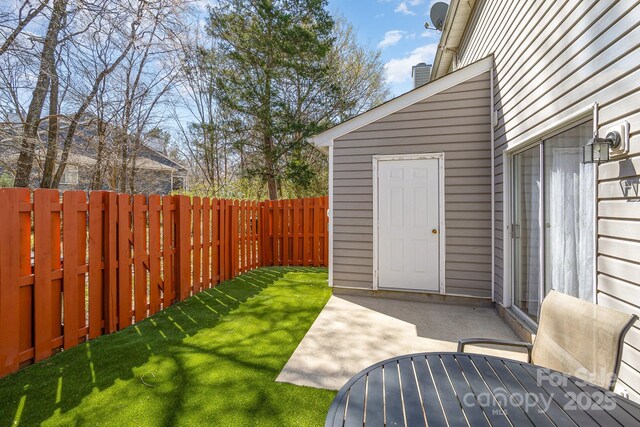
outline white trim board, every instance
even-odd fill
[[[395,98],[383,104],[353,118],[335,126],[320,134],[319,134],[310,139],[317,147],[324,147],[333,145],[334,140],[345,135],[423,100],[446,90],[486,72],[490,71],[493,65],[493,57],[489,56],[438,79]]]
[[[333,243],[334,239],[333,226],[334,222],[333,215],[334,208],[333,207],[334,192],[333,179],[334,172],[333,157],[334,155],[332,146],[328,148],[329,159],[328,198],[328,215],[329,219],[328,226],[328,233],[329,237],[328,240],[329,244],[328,253],[328,283],[329,287],[333,287],[333,280],[334,272],[333,259],[334,245]]]
[[[445,187],[444,183],[445,173],[444,165],[445,157],[445,153],[440,152],[438,153],[410,154],[384,155],[376,155],[372,156],[373,170],[373,270],[373,279],[372,290],[379,290],[378,273],[378,254],[379,250],[378,243],[378,161],[401,160],[438,159],[439,201],[439,294],[446,294],[445,283],[446,249],[445,208]],[[393,291],[397,289],[390,289],[384,288],[384,290]]]

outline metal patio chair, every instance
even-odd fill
[[[563,372],[613,391],[620,367],[624,337],[637,318],[635,314],[628,314],[595,304],[552,290],[543,301],[537,333],[533,344],[522,342],[496,339],[474,338],[460,339],[458,343],[458,352],[464,352],[465,346],[475,344],[488,344],[501,346],[524,347],[528,352],[528,362],[533,364]]]

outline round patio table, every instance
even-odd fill
[[[362,371],[346,383],[334,399],[327,416],[325,426],[452,426],[530,426],[547,425],[568,426],[613,425],[640,426],[640,406],[610,391],[556,371],[519,361],[477,354],[461,353],[420,353],[401,356],[378,363]]]

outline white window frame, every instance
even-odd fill
[[[187,180],[185,175],[173,175],[172,173],[171,178],[171,191],[174,191],[174,179],[176,179],[178,178],[182,180],[183,184],[182,190],[188,190],[187,185]]]
[[[79,182],[79,169],[77,165],[66,165],[61,179],[60,184],[65,185],[77,185]],[[75,181],[69,181],[65,180],[69,173],[75,173]]]
[[[544,162],[543,141],[581,124],[591,120],[595,131],[598,127],[597,116],[597,103],[579,110],[575,113],[557,121],[552,125],[533,133],[526,138],[520,138],[517,142],[509,143],[507,148],[503,150],[503,171],[504,175],[503,194],[504,201],[503,212],[503,263],[504,267],[503,296],[503,306],[511,309],[520,317],[532,326],[537,327],[537,324],[514,304],[513,289],[515,284],[513,267],[513,241],[511,237],[511,232],[513,200],[513,178],[512,162],[515,155],[537,146],[540,152],[541,194],[544,190]],[[594,225],[594,264],[593,268],[594,304],[597,300],[597,238],[598,232],[597,195],[598,169],[596,166],[594,176],[594,185],[596,189],[593,202],[595,206]],[[543,232],[540,237],[540,263],[539,284],[540,306],[543,300],[544,290],[545,265],[544,254],[545,243]],[[538,221],[544,221],[544,203],[540,203],[541,214]],[[542,224],[539,229],[544,231]]]
[[[373,180],[373,281],[372,286],[373,290],[379,290],[378,269],[379,250],[378,237],[379,233],[378,226],[379,222],[378,201],[378,170],[380,161],[405,160],[438,159],[439,191],[439,280],[439,294],[446,294],[445,276],[446,254],[445,205],[445,187],[444,183],[445,177],[445,152],[439,152],[437,153],[409,154],[387,155],[376,155],[372,156]],[[411,292],[415,291],[398,289],[391,291]]]

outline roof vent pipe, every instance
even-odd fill
[[[431,71],[432,66],[424,63],[420,63],[412,67],[413,87],[414,89],[424,85],[429,82]]]

